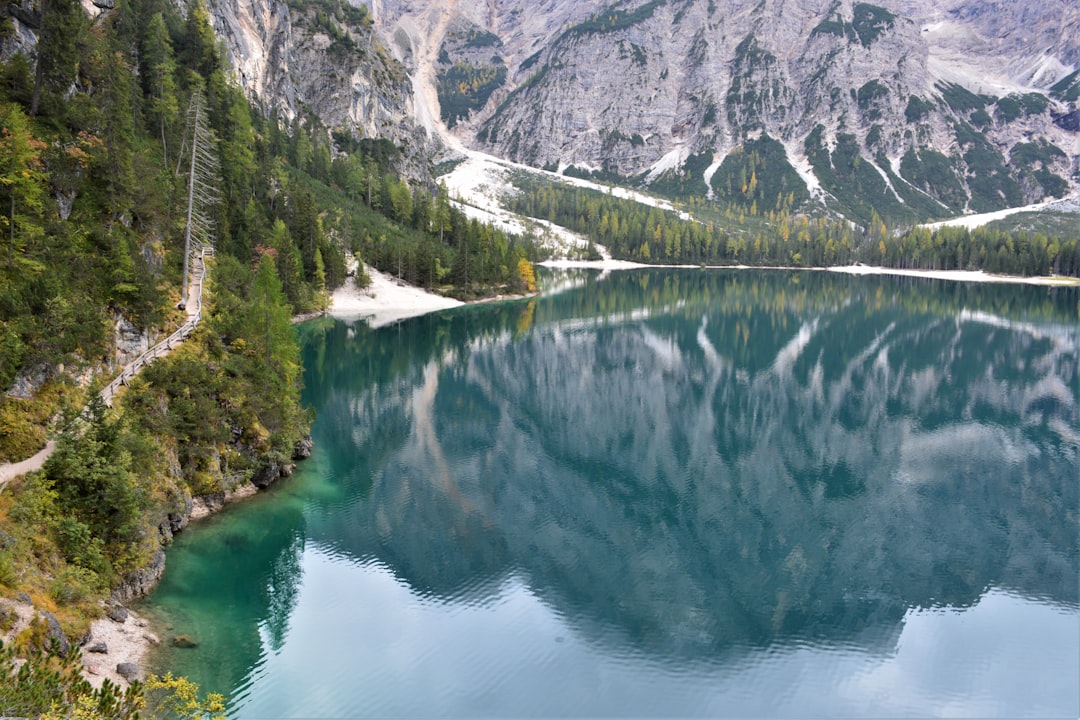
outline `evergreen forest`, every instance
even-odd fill
[[[1080,278],[1080,234],[1073,232],[1059,237],[1036,232],[1011,232],[984,226],[971,230],[961,227],[913,228],[900,232],[890,231],[875,211],[866,227],[824,216],[816,217],[792,212],[786,198],[779,196],[774,207],[762,210],[754,200],[749,207],[729,204],[722,212],[714,205],[703,202],[689,203],[689,213],[667,210],[594,189],[559,183],[538,182],[519,177],[515,180],[522,192],[509,199],[510,208],[516,212],[562,225],[607,247],[615,258],[647,263],[668,264],[821,267],[862,263],[901,269],[940,270],[975,270],[1014,275],[1062,275]],[[746,192],[753,192],[757,182],[755,173],[750,173]]]

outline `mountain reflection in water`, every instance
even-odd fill
[[[966,608],[971,628],[1005,606],[1051,607],[1073,631],[1072,656],[1078,650],[1078,468],[1080,417],[1076,289],[974,286],[931,281],[783,272],[637,271],[548,277],[567,289],[535,300],[459,309],[375,331],[330,320],[305,325],[306,398],[317,409],[316,455],[294,485],[185,540],[178,559],[154,601],[181,627],[192,603],[226,614],[244,608],[229,624],[205,621],[207,644],[233,647],[217,670],[251,707],[268,707],[259,687],[280,676],[272,658],[317,632],[298,598],[349,568],[386,575],[388,595],[457,613],[495,613],[511,598],[547,609],[589,652],[678,674],[696,668],[722,668],[726,677],[781,657],[841,651],[888,658],[919,630],[974,647],[982,636],[963,637],[946,620]],[[1073,680],[971,705],[972,689],[944,699],[895,711],[1075,713],[1079,681]],[[567,697],[542,706],[452,705],[451,714],[617,713],[631,706]],[[645,714],[777,711],[781,704],[740,705],[729,692],[716,704],[638,706]],[[374,632],[357,614],[385,582],[343,593],[325,613]],[[873,703],[817,707],[818,713],[874,711]],[[355,705],[343,699],[338,707],[393,714],[396,704]],[[966,687],[955,668],[941,673]],[[1009,634],[988,620],[985,632]],[[541,625],[537,610],[520,611]]]

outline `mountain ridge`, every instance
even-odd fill
[[[371,38],[384,52],[378,58],[396,78],[393,86],[351,81],[352,107],[347,113],[311,95],[249,82],[251,92],[306,103],[328,126],[347,125],[362,135],[383,132],[433,153],[467,147],[537,167],[603,176],[631,186],[694,186],[688,193],[739,203],[746,193],[714,186],[715,173],[734,152],[774,139],[784,147],[782,174],[797,174],[806,186],[807,199],[866,225],[871,209],[900,223],[1027,204],[1075,191],[1080,177],[1076,67],[1080,60],[1080,11],[1060,0],[1036,4],[953,0],[936,4],[919,0],[880,0],[881,4],[826,0],[682,0],[606,3],[553,0],[533,6],[514,0],[373,0],[370,5]],[[218,29],[236,24],[225,0],[215,4]],[[230,52],[249,66],[242,42],[229,40]],[[310,86],[318,72],[305,72],[297,88]],[[768,187],[770,202],[784,187]],[[321,68],[313,53],[310,68]]]
[[[431,183],[431,164],[475,150],[534,167],[606,180],[676,198],[699,197],[730,207],[772,206],[795,191],[790,210],[833,215],[868,226],[875,212],[893,226],[1030,204],[1080,192],[1080,9],[1066,0],[1003,2],[999,0],[877,0],[876,4],[846,0],[544,0],[210,0],[208,6],[237,80],[264,111],[292,123],[317,126],[345,152],[340,137],[389,139],[402,150],[399,170],[420,182]],[[23,19],[33,14],[29,1],[9,12],[16,31],[6,43],[32,43]]]

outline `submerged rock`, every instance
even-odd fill
[[[193,648],[198,647],[198,641],[190,635],[182,634],[174,637],[172,641],[172,646],[179,648]]]

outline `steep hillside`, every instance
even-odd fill
[[[257,0],[248,3],[237,0],[210,0],[208,4],[216,31],[224,46],[237,81],[264,110],[289,122],[315,119],[325,128],[345,133],[354,139],[375,138],[390,140],[402,151],[399,169],[414,177],[427,177],[430,148],[427,136],[414,121],[411,82],[404,66],[392,56],[374,27],[370,10],[364,5],[354,6],[344,0]]]

